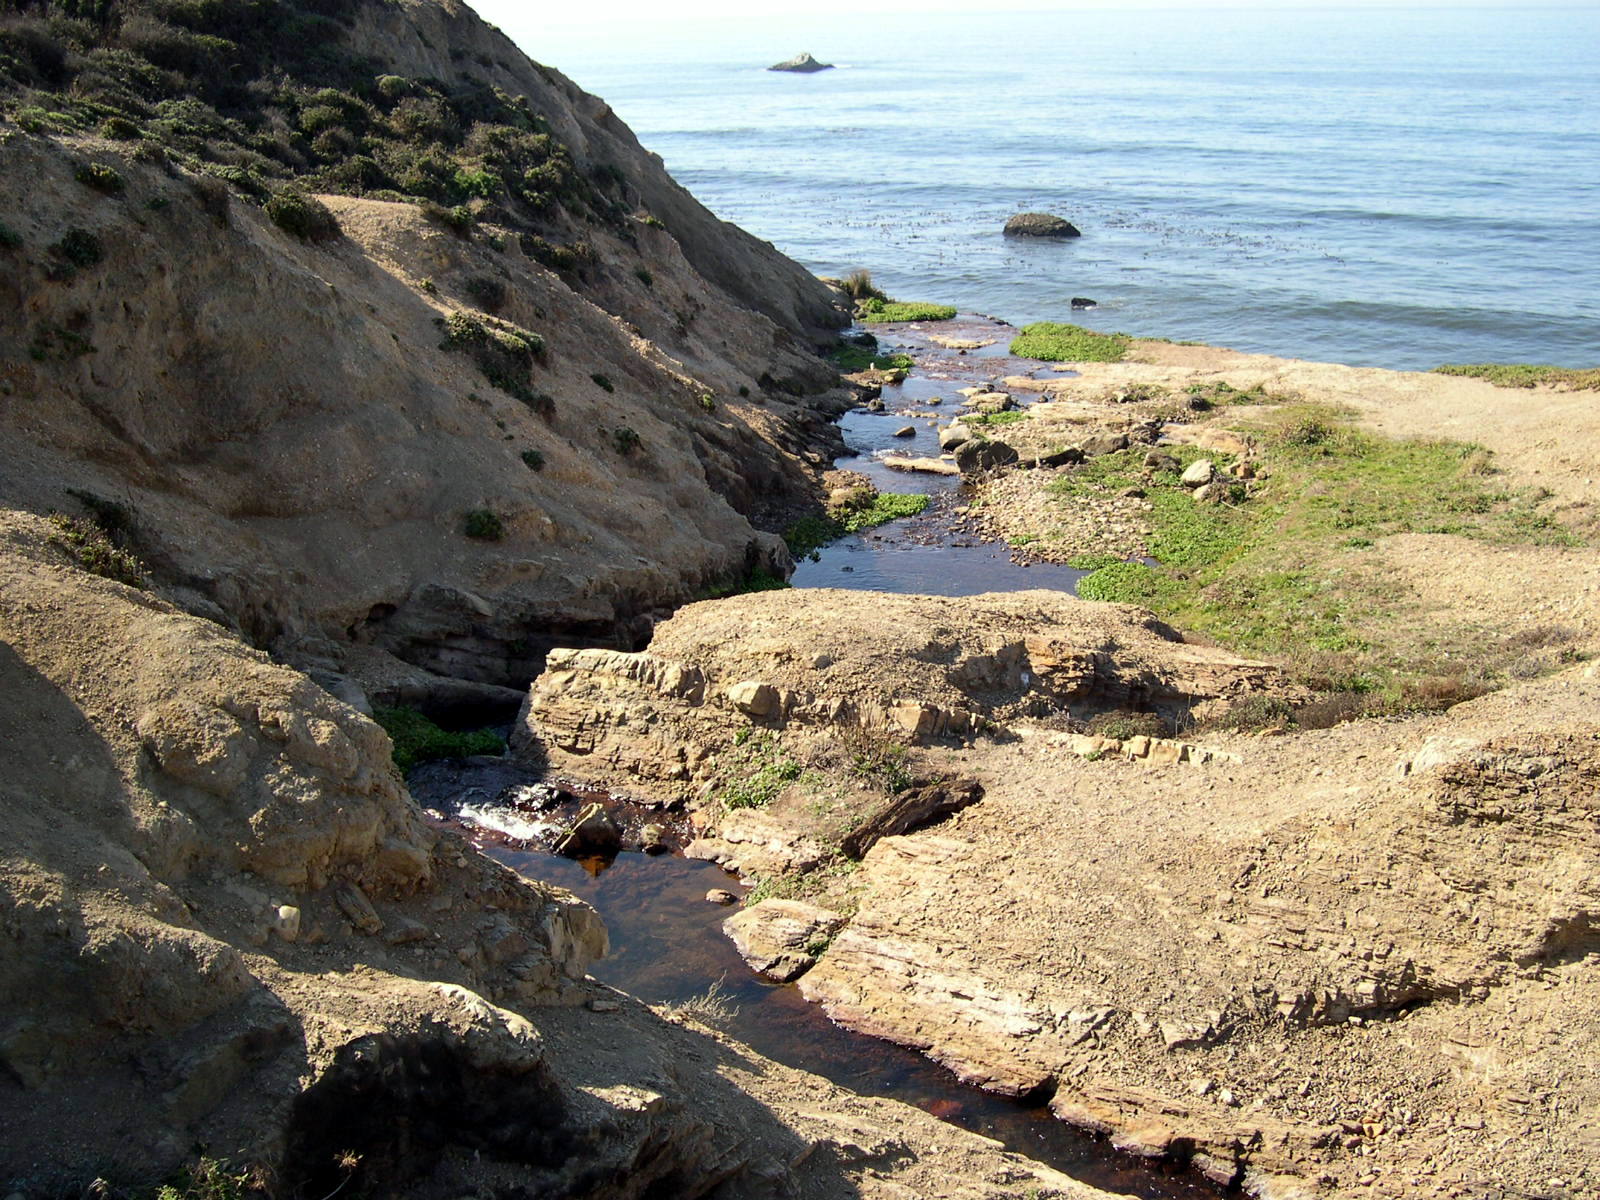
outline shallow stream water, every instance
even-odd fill
[[[693,837],[683,816],[568,783],[565,790],[507,759],[423,764],[407,778],[413,795],[441,823],[462,832],[486,853],[528,877],[567,888],[598,910],[610,933],[611,953],[591,969],[595,977],[651,1004],[678,1004],[704,996],[713,985],[733,1010],[721,1028],[771,1059],[818,1074],[855,1092],[905,1101],[1097,1187],[1154,1200],[1194,1200],[1220,1194],[1194,1175],[1117,1154],[1104,1142],[1057,1121],[1043,1104],[1007,1100],[966,1085],[915,1051],[839,1028],[793,984],[775,984],[752,974],[720,927],[732,910],[706,900],[709,889],[748,892],[740,881],[714,864],[683,858],[680,849]],[[984,543],[951,527],[965,496],[959,477],[894,470],[881,463],[882,454],[938,458],[937,427],[954,419],[964,399],[957,389],[1021,374],[1045,377],[1054,370],[1007,356],[1009,328],[984,318],[969,318],[940,330],[957,337],[999,338],[997,345],[963,354],[934,346],[916,327],[878,331],[882,352],[910,351],[918,364],[904,383],[883,389],[884,412],[855,409],[839,422],[853,456],[835,464],[867,475],[881,491],[925,493],[934,499],[926,513],[840,540],[797,569],[794,585],[947,595],[1043,588],[1071,592],[1084,572],[1049,564],[1014,563],[1006,547]],[[623,828],[625,851],[612,857],[574,860],[555,856],[550,848],[583,804],[598,800]],[[645,825],[660,825],[667,852],[649,856],[638,849]],[[914,438],[893,436],[908,423],[917,427]],[[1018,391],[1019,403],[1029,404],[1037,394]]]
[[[441,823],[462,833],[483,851],[529,878],[565,887],[597,909],[610,932],[611,953],[591,968],[593,976],[649,1004],[679,1004],[702,996],[715,984],[733,1011],[718,1027],[771,1059],[817,1074],[853,1091],[906,1102],[1097,1187],[1153,1200],[1201,1200],[1218,1195],[1217,1190],[1176,1169],[1153,1169],[1060,1122],[1042,1105],[1011,1101],[962,1084],[920,1053],[835,1026],[818,1006],[805,1002],[795,984],[773,984],[753,974],[720,929],[732,909],[706,901],[707,890],[724,889],[742,896],[749,889],[715,864],[683,858],[678,851],[688,834],[681,816],[585,790],[551,804],[540,773],[499,760],[422,764],[407,779],[413,794]],[[628,849],[612,858],[566,859],[548,852],[549,836],[584,803],[598,798],[624,828],[625,844],[635,842],[645,823],[664,823],[669,852],[652,856]]]

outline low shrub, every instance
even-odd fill
[[[1127,334],[1102,334],[1077,325],[1051,322],[1038,322],[1024,327],[1018,337],[1012,340],[1009,348],[1012,355],[1042,361],[1091,362],[1121,362],[1125,356],[1131,340]]]
[[[202,174],[194,177],[190,181],[190,185],[202,210],[212,217],[220,225],[227,225],[231,206],[232,194],[226,182],[214,176]]]
[[[1140,736],[1156,738],[1167,736],[1169,731],[1166,722],[1156,713],[1125,710],[1118,710],[1097,714],[1087,722],[1086,732],[1092,735],[1123,741]]]
[[[284,189],[273,195],[264,206],[267,216],[279,227],[294,236],[309,242],[329,241],[341,237],[342,232],[336,217],[326,205],[310,194],[293,189]]]
[[[99,130],[102,136],[112,140],[136,140],[141,138],[142,134],[137,124],[127,118],[119,116],[112,116],[107,118],[101,123]]]
[[[422,762],[479,755],[495,755],[505,752],[505,742],[491,729],[462,732],[446,731],[416,709],[406,707],[384,708],[374,708],[373,718],[389,735],[393,744],[393,761],[403,775]]]
[[[12,249],[19,248],[23,243],[23,237],[0,221],[0,249]]]
[[[710,393],[702,393],[698,398],[698,403],[701,409],[708,413],[714,413],[718,407],[714,396]]]
[[[100,263],[104,257],[104,247],[95,235],[79,227],[73,227],[68,229],[58,241],[49,247],[50,252],[58,257],[62,263],[73,270],[86,269]]]
[[[48,519],[53,528],[52,539],[67,550],[82,568],[90,573],[141,589],[146,587],[144,566],[132,553],[114,543],[110,534],[95,521],[53,512]]]
[[[653,288],[654,281],[652,272],[642,266],[634,269],[634,274],[645,287],[649,288]]]
[[[488,509],[469,510],[464,516],[463,533],[469,538],[490,541],[502,540],[504,533],[504,524],[499,515]]]
[[[529,468],[537,472],[543,470],[545,463],[545,457],[541,450],[535,449],[528,449],[521,452],[520,458]]]
[[[491,313],[498,312],[506,303],[508,296],[508,290],[504,282],[495,276],[480,274],[469,277],[463,284],[463,292],[481,308]]]
[[[590,377],[593,382],[604,391],[612,394],[615,390],[613,383],[606,375],[599,373],[592,373]]]
[[[621,426],[612,431],[613,444],[618,453],[624,456],[630,456],[642,447],[642,440],[639,434],[629,426]]]
[[[114,168],[105,164],[91,162],[81,164],[74,169],[74,177],[79,183],[107,195],[117,195],[125,190],[125,182],[121,174]]]

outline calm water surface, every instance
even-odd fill
[[[1361,365],[1425,369],[1443,362],[1530,361],[1593,366],[1600,355],[1600,9],[1104,10],[990,15],[856,13],[847,20],[776,15],[706,24],[621,25],[596,38],[497,11],[484,6],[528,52],[607,100],[688,189],[711,208],[824,275],[868,266],[892,294],[945,301],[1012,320],[1069,319],[1068,298],[1085,294],[1102,305],[1080,319],[1090,326]],[[1008,215],[1036,208],[1068,215],[1086,236],[1067,244],[1024,244],[998,236]],[[800,77],[761,69],[803,48],[841,69]]]

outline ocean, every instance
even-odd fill
[[[972,15],[863,13],[844,19],[770,18],[612,27],[604,36],[504,26],[526,51],[605,99],[700,201],[822,275],[864,268],[894,297],[947,302],[1019,324],[1055,318],[1111,330],[1357,365],[1423,370],[1446,362],[1527,361],[1570,366],[1600,365],[1600,9],[1110,10]],[[1063,214],[1083,231],[1081,240],[1040,244],[1000,236],[1006,218],[1027,209]],[[804,49],[838,68],[809,76],[763,69]],[[1099,307],[1072,315],[1072,296],[1093,298]]]

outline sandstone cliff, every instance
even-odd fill
[[[843,396],[811,345],[840,321],[830,291],[768,246],[711,216],[667,175],[598,99],[520,52],[458,4],[340,5],[337,51],[385,66],[398,100],[375,91],[370,64],[351,91],[313,90],[315,73],[203,138],[168,115],[173,101],[126,101],[124,124],[143,136],[111,141],[72,115],[81,98],[21,90],[0,123],[0,499],[39,512],[80,512],[86,495],[121,506],[154,579],[190,610],[223,619],[253,643],[324,671],[342,666],[345,646],[368,643],[439,675],[522,687],[552,643],[630,645],[648,628],[648,615],[755,569],[787,570],[781,545],[762,532],[805,503],[837,435],[826,423]],[[257,204],[272,192],[341,182],[354,194],[327,197],[344,236],[306,240],[278,227]],[[451,188],[476,188],[449,212],[393,188],[362,187],[313,147],[362,130],[373,171],[448,200]],[[533,192],[504,164],[505,144],[546,155],[552,191]],[[269,142],[236,131],[249,122],[343,121],[310,143],[303,134]],[[413,181],[369,156],[411,154],[406,171],[455,170]],[[406,135],[426,117],[447,132]]]

